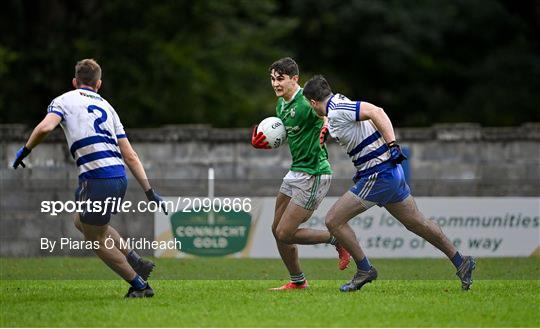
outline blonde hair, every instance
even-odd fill
[[[84,59],[79,61],[78,61],[75,67],[75,78],[77,82],[77,85],[86,85],[96,87],[97,83],[101,78],[101,69],[98,63],[93,59]]]

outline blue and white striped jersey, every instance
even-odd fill
[[[117,139],[126,137],[123,126],[117,114],[112,106],[96,92],[86,89],[77,89],[65,93],[53,100],[49,106],[47,112],[56,114],[62,118],[60,125],[64,131],[71,154],[75,160],[78,168],[79,180],[99,178],[125,177],[125,169]]]
[[[390,159],[390,153],[386,142],[371,120],[360,121],[361,101],[352,101],[340,94],[334,94],[328,101],[326,110],[329,121],[329,132],[347,152],[357,170],[361,172],[373,167]]]

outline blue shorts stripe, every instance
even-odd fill
[[[371,175],[367,181],[363,188],[360,192],[358,196],[363,199],[369,194],[375,183],[377,179],[377,173],[376,173],[372,175]]]
[[[121,154],[118,152],[108,150],[106,151],[100,151],[88,154],[89,155],[82,156],[78,158],[76,162],[77,166],[80,166],[86,163],[97,160],[101,159],[114,157],[117,158],[122,158]]]
[[[359,179],[355,185],[349,190],[361,199],[377,203],[379,206],[383,206],[389,203],[401,202],[410,195],[410,189],[405,180],[404,174],[401,165],[397,165],[378,172],[377,172],[369,176],[365,176]]]
[[[366,138],[361,142],[353,149],[349,152],[348,153],[349,156],[353,156],[357,154],[362,151],[365,147],[374,142],[378,140],[381,136],[380,132],[376,131],[375,132]]]
[[[75,151],[81,148],[92,144],[101,143],[106,143],[110,144],[117,145],[117,144],[116,140],[107,137],[101,136],[95,135],[97,136],[92,136],[81,139],[75,142],[71,145],[70,150],[72,157],[75,157]]]
[[[354,165],[358,166],[383,154],[387,151],[388,151],[389,147],[385,144],[382,145],[382,146],[371,152],[353,161]]]

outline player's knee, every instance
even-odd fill
[[[338,230],[340,226],[335,215],[331,212],[329,212],[325,218],[325,224],[328,230],[331,232]]]
[[[276,234],[275,235],[277,240],[284,243],[289,244],[293,243],[294,232],[291,232],[287,230],[281,228],[277,228],[276,230]]]
[[[272,225],[272,230],[273,236],[274,236],[276,240],[278,240],[277,229],[277,225]]]

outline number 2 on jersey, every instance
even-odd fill
[[[101,117],[96,118],[94,122],[94,126],[96,133],[100,134],[104,134],[109,136],[113,135],[108,131],[100,127],[100,124],[104,123],[107,119],[107,114],[105,110],[95,105],[91,105],[87,107],[88,113],[93,113],[95,110],[100,112],[101,113]]]

